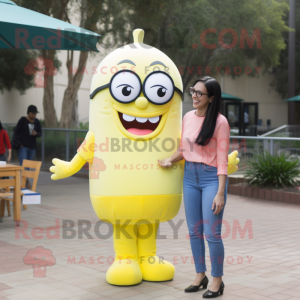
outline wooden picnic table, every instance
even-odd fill
[[[13,204],[14,214],[14,219],[16,222],[16,224],[18,227],[21,219],[21,188],[20,175],[22,168],[23,170],[22,166],[9,164],[3,165],[0,164],[0,188],[5,189],[8,193],[10,187],[14,187],[13,200],[14,206]],[[5,200],[2,200],[0,205],[0,209],[1,217],[4,213],[5,207]],[[2,177],[14,177],[10,179],[2,179]],[[0,196],[1,198],[1,194],[0,192]]]

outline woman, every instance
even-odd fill
[[[184,158],[185,160],[183,187],[185,210],[191,245],[197,275],[192,285],[186,288],[185,292],[197,292],[201,286],[206,290],[208,283],[208,279],[205,274],[206,269],[204,235],[208,243],[212,268],[210,273],[213,277],[213,281],[208,291],[203,294],[203,298],[213,298],[223,294],[224,284],[222,280],[223,272],[224,248],[221,236],[221,230],[224,207],[226,203],[228,182],[227,175],[228,156],[230,132],[230,128],[227,120],[223,115],[219,113],[221,101],[221,89],[219,83],[213,78],[206,76],[195,81],[194,85],[190,90],[193,100],[193,107],[197,110],[193,110],[185,114],[182,126],[181,147],[171,157],[157,162],[163,167],[170,166],[174,163]]]
[[[38,112],[36,106],[30,105],[27,110],[27,117],[21,117],[18,122],[14,131],[13,141],[15,142],[18,148],[18,153],[20,164],[21,166],[23,162],[23,159],[32,160],[34,156],[36,149],[36,138],[42,136],[42,130],[40,122],[36,117],[36,115]]]
[[[12,149],[7,131],[3,129],[3,127],[1,121],[0,122],[0,161],[6,161],[8,164],[11,160],[11,153]],[[6,157],[6,148],[8,151],[8,157]]]

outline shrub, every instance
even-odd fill
[[[286,156],[283,153],[279,155],[277,153],[273,156],[267,151],[262,154],[255,154],[254,157],[248,160],[248,167],[245,173],[246,180],[251,184],[257,186],[274,186],[277,188],[281,187],[294,186],[300,182],[296,179],[300,177],[300,160],[288,160]]]
[[[88,130],[89,128],[89,122],[84,122],[86,123],[80,122],[79,125],[79,129],[84,129]]]
[[[44,157],[46,163],[51,163],[53,158],[58,158],[66,161],[66,132],[62,130],[63,131],[56,131],[48,130],[44,132],[44,143],[45,148]],[[78,143],[78,138],[84,139],[86,132],[76,132],[75,130],[69,132],[69,160],[73,158],[76,153],[78,147],[82,141]],[[38,138],[37,143],[36,156],[37,160],[42,160],[42,138]]]

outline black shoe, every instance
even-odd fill
[[[205,276],[200,283],[201,284],[194,286],[196,285],[191,285],[184,290],[186,292],[197,292],[200,288],[202,285],[204,290],[205,288],[206,290],[209,281],[207,277],[208,276]]]
[[[217,292],[213,292],[209,290],[208,290],[203,294],[203,298],[214,298],[220,296],[218,295],[222,295],[224,290],[225,286],[223,282],[223,280],[218,291]]]

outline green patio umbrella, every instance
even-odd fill
[[[291,98],[290,98],[283,100],[287,102],[292,101],[300,101],[300,95],[296,95],[298,96],[295,96]]]
[[[221,100],[227,100],[240,101],[244,101],[244,100],[235,96],[222,92],[221,98],[223,99]]]
[[[100,35],[65,22],[19,6],[13,2],[8,0],[0,0],[0,48],[13,49],[42,49],[65,50],[92,51],[98,52],[96,45],[101,36]]]

